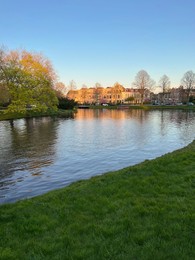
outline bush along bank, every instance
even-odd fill
[[[24,113],[14,113],[8,112],[10,113],[5,113],[4,110],[0,110],[0,121],[7,120],[11,120],[24,118],[41,117],[49,116],[52,117],[63,117],[67,118],[72,117],[70,118],[74,117],[74,113],[76,112],[76,109],[68,110],[59,109],[56,111],[51,111],[49,110],[45,112],[37,112],[29,110]]]

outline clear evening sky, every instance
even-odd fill
[[[72,79],[76,82],[79,89],[84,83],[89,87],[94,86],[95,82],[100,82],[104,87],[113,85],[117,81],[126,87],[130,87],[138,70],[145,69],[157,83],[163,74],[169,75],[173,87],[180,86],[180,79],[187,70],[195,70],[195,0],[0,0],[0,45],[4,45],[9,49],[25,49],[29,51],[41,52],[50,59],[61,81],[67,85]]]

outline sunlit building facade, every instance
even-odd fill
[[[104,88],[103,87],[93,88],[82,88],[78,90],[70,90],[67,94],[68,99],[73,99],[80,104],[105,104],[103,103],[110,104],[126,104],[124,103],[133,104],[140,104],[141,102],[141,95],[139,89],[128,88],[124,88],[121,84],[116,84],[112,87],[108,87]],[[144,96],[145,99],[149,98],[150,94],[150,92],[146,91],[145,98]]]

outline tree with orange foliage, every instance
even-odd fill
[[[58,100],[53,89],[56,79],[56,75],[49,60],[45,58],[41,55],[32,53],[25,51],[12,51],[6,52],[1,49],[0,52],[0,81],[2,85],[6,86],[9,91],[10,97],[10,104],[7,111],[10,112],[14,112],[25,113],[30,106],[34,111],[44,112],[48,110],[48,109],[55,110],[57,109]]]

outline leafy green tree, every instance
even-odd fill
[[[77,101],[76,103],[75,100],[62,97],[60,97],[59,100],[58,108],[61,109],[72,109],[77,105]]]
[[[190,96],[189,98],[189,102],[191,102],[195,104],[195,96]]]
[[[51,65],[49,61],[42,56],[38,54],[33,54],[29,52],[23,51],[22,52],[16,51],[12,51],[7,53],[2,50],[0,52],[0,83],[4,85],[8,89],[10,97],[10,104],[8,108],[7,112],[12,112],[25,113],[29,106],[35,111],[43,112],[49,110],[47,109],[56,110],[57,108],[58,100],[53,89],[54,84],[56,79],[56,76]]]
[[[10,95],[8,89],[5,85],[1,85],[0,83],[0,106],[7,106],[9,105]]]
[[[134,101],[134,97],[132,96],[125,99],[125,101],[127,101],[129,103],[133,101]]]

